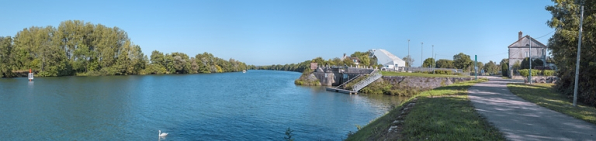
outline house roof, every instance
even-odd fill
[[[528,35],[525,36],[519,39],[515,42],[509,45],[508,48],[527,48],[530,46],[526,46],[530,43],[531,40],[532,42],[532,47],[541,48],[546,48],[546,45],[545,45],[537,40],[533,38]]]

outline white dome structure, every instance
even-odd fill
[[[368,51],[371,53],[371,57],[376,57],[377,59],[377,63],[383,65],[383,68],[381,69],[390,70],[400,70],[406,66],[405,61],[387,51],[383,49],[372,49]]]

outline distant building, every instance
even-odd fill
[[[314,71],[315,70],[318,68],[318,63],[310,63],[310,69]]]
[[[406,66],[405,61],[387,51],[383,49],[372,49],[370,50],[369,51],[371,56],[369,57],[376,57],[377,59],[377,63],[383,65],[383,68],[380,69],[391,70],[400,70]]]
[[[518,40],[510,45],[508,47],[509,71],[515,63],[519,61],[520,63],[522,62],[524,58],[529,57],[531,51],[531,59],[540,59],[544,62],[546,63],[546,52],[547,46],[543,44],[535,39],[529,36],[530,35],[523,36],[521,30],[518,34]],[[530,42],[531,42],[531,45],[532,49],[530,52]],[[547,64],[545,64],[540,64],[540,66],[543,66]],[[513,75],[509,73],[510,77]]]
[[[345,52],[341,60],[343,61],[344,59],[348,59],[354,62],[355,65],[358,66],[360,62],[359,58],[358,57],[354,57],[346,56]]]

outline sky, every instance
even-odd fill
[[[437,59],[453,59],[454,55],[461,52],[471,56],[478,55],[478,61],[485,63],[491,60],[498,63],[508,55],[507,46],[517,41],[519,30],[525,35],[529,35],[546,45],[554,30],[545,24],[553,16],[544,8],[554,2],[547,0],[498,0],[494,1],[474,0],[449,1],[441,0],[372,0],[368,1],[334,0],[212,0],[163,1],[139,0],[120,1],[116,0],[88,1],[58,1],[1,0],[0,5],[0,36],[15,36],[17,32],[32,26],[58,26],[62,21],[77,20],[119,28],[127,32],[128,36],[135,44],[140,45],[144,53],[149,56],[154,49],[165,53],[180,52],[193,56],[199,53],[207,52],[224,59],[232,58],[253,65],[265,65],[298,63],[318,57],[329,59],[358,51],[367,51],[371,49],[384,49],[401,58],[410,54],[414,60],[413,66],[420,66],[423,59],[429,58],[434,51]]]

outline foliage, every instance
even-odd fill
[[[500,64],[501,68],[502,76],[508,76],[509,72],[508,63],[509,65],[509,59],[505,58],[501,60]]]
[[[434,58],[428,58],[426,59],[425,59],[421,67],[428,67],[432,68],[436,67],[435,64],[436,66]]]
[[[452,60],[442,59],[438,59],[440,60],[436,61],[436,67],[439,68],[455,68],[454,63]]]
[[[13,38],[9,37],[0,37],[1,48],[0,55],[0,73],[4,76],[14,76],[11,71],[18,70],[25,70],[32,69],[39,76],[54,76],[77,75],[89,76],[102,75],[158,74],[165,73],[197,73],[200,66],[196,63],[200,61],[190,58],[185,54],[176,52],[164,55],[158,51],[152,52],[150,65],[149,60],[143,53],[140,46],[133,43],[128,37],[125,31],[117,27],[109,27],[99,24],[93,24],[77,20],[70,20],[59,23],[61,24],[57,27],[48,26],[44,27],[30,27],[18,32]],[[228,61],[214,57],[211,55],[204,60],[211,62],[203,67],[208,68],[215,68],[213,72],[220,72],[241,71],[247,69],[244,63],[231,59]],[[208,71],[202,71],[203,74]]]
[[[406,67],[411,67],[411,66],[415,60],[410,57],[412,56],[409,55],[403,58],[403,59],[406,63]]]
[[[321,86],[321,84],[319,80],[315,78],[312,79],[308,77],[314,72],[308,68],[307,69],[303,71],[302,75],[297,79],[293,82],[297,85],[314,86]]]
[[[333,66],[356,66],[354,62],[352,60],[348,59],[342,59],[335,57],[336,58],[326,60],[321,57],[316,57],[316,58],[309,60],[304,61],[300,63],[294,63],[282,65],[280,64],[276,64],[265,66],[255,66],[249,67],[249,69],[262,70],[274,70],[291,71],[302,72],[307,69],[310,69],[310,63],[317,63],[318,66],[328,66],[326,65]],[[362,62],[360,62],[359,66],[374,67],[379,67],[379,65],[375,64],[378,62],[377,61],[376,57],[370,58],[369,56],[369,52],[358,52],[358,51],[354,53],[349,56],[354,57],[360,58],[358,59]]]
[[[574,87],[576,62],[578,47],[578,32],[580,21],[578,14],[580,11],[580,5],[574,0],[558,0],[554,1],[554,5],[547,6],[546,10],[552,14],[552,18],[547,23],[548,26],[557,30],[548,41],[548,47],[551,51],[554,62],[558,69],[557,75],[559,79],[556,84],[556,90],[568,96],[572,96]],[[596,24],[595,11],[589,9],[596,6],[596,1],[581,1],[587,9],[584,14],[584,19],[582,28],[581,53],[579,68],[578,93],[578,101],[591,105],[596,105],[596,73],[593,72],[596,68],[596,37]]]
[[[507,86],[512,93],[524,99],[546,108],[586,121],[591,123],[596,124],[596,108],[593,106],[591,106],[580,104],[576,107],[570,106],[572,103],[572,98],[566,96],[566,95],[559,93],[553,88],[553,84],[508,84]]]
[[[13,57],[12,59],[11,53],[13,50],[12,42],[12,38],[10,36],[6,37],[4,37],[0,36],[0,77],[9,77],[13,76],[12,71],[12,67],[13,67],[11,63],[13,62]]]
[[[521,69],[529,69],[530,67],[529,58],[527,57],[524,59],[523,59],[520,65]],[[532,62],[532,69],[533,69],[537,66],[543,66],[543,61],[539,59],[534,59]]]
[[[554,76],[555,75],[555,71],[553,70],[544,70],[543,73],[544,76]]]
[[[453,63],[455,67],[455,68],[460,69],[468,69],[472,63],[473,66],[473,62],[470,57],[470,56],[463,53],[460,53],[453,56]]]
[[[518,70],[518,72],[519,72],[521,76],[526,77],[530,76],[529,75],[529,69],[521,69],[523,70]],[[541,70],[539,70],[533,69],[532,72],[532,76],[537,76],[539,71]]]
[[[495,62],[491,61],[489,61],[489,62],[485,64],[483,68],[485,73],[493,74],[497,74],[500,70],[498,69],[501,69],[497,66]]]
[[[455,74],[443,74],[435,73],[437,74],[432,74],[432,72],[420,73],[415,73],[397,72],[383,71],[381,72],[383,76],[408,76],[425,77],[462,77],[464,76],[459,76]],[[441,72],[439,71],[437,70],[437,72]]]

